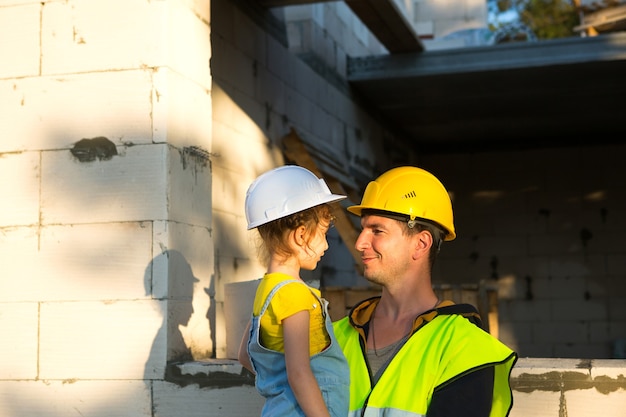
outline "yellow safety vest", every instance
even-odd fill
[[[414,332],[392,360],[373,388],[367,365],[364,333],[361,326],[367,322],[379,299],[375,298],[365,301],[353,309],[350,315],[334,323],[335,335],[348,361],[350,370],[350,417],[365,416],[425,416],[435,389],[453,381],[475,370],[494,365],[495,373],[491,417],[508,416],[513,400],[509,381],[511,371],[517,359],[516,353],[462,315],[445,313],[447,307],[439,308],[417,318],[414,323]],[[463,305],[452,305],[457,309]]]

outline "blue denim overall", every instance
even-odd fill
[[[260,337],[260,318],[265,313],[274,294],[285,284],[294,283],[307,284],[296,280],[288,280],[280,283],[274,287],[268,296],[258,316],[252,316],[249,342],[247,348],[256,376],[255,383],[257,391],[266,399],[261,415],[270,417],[291,416],[304,416],[304,412],[298,404],[287,378],[286,365],[284,353],[265,348],[259,343]],[[325,350],[310,357],[312,371],[316,379],[329,412],[332,417],[346,417],[349,409],[349,369],[344,355],[336,340],[328,311],[328,305],[327,301],[313,293],[320,303],[325,321],[325,326],[330,336],[331,343]]]

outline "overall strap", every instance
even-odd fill
[[[280,288],[287,284],[294,283],[305,285],[312,295],[317,299],[321,306],[323,306],[322,300],[312,290],[307,284],[301,281],[293,279],[289,279],[291,280],[286,280],[279,283],[274,287],[272,289],[268,295],[259,314],[259,317],[263,315],[266,311],[273,297]],[[323,307],[322,312],[325,318],[325,312]]]

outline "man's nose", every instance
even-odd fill
[[[369,243],[368,239],[365,238],[363,231],[362,231],[357,238],[356,242],[355,243],[355,249],[359,251],[363,251],[365,248],[369,247]]]

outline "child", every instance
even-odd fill
[[[257,228],[262,241],[268,269],[258,286],[253,306],[252,317],[243,336],[239,351],[239,362],[256,375],[255,384],[258,391],[266,399],[261,416],[303,416],[346,417],[348,412],[349,390],[349,370],[344,356],[335,339],[326,300],[322,299],[320,291],[305,284],[300,275],[300,269],[313,270],[328,247],[326,236],[333,219],[329,205],[346,197],[332,194],[325,182],[300,166],[282,166],[262,174],[250,186],[247,192],[245,206],[248,230]]]

